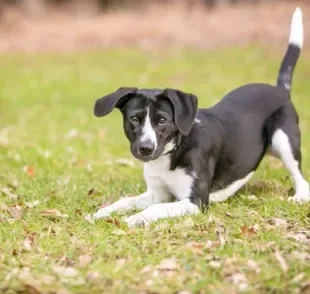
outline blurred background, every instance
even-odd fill
[[[212,48],[222,46],[265,42],[269,44],[286,43],[288,36],[289,21],[294,8],[298,5],[303,7],[306,35],[309,34],[310,16],[310,1],[281,0],[149,0],[0,0],[0,51],[70,51],[100,48],[123,47],[139,47],[146,48],[179,46],[186,47]]]

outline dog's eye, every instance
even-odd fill
[[[166,123],[167,119],[166,119],[163,117],[161,117],[158,122],[160,123],[158,124],[162,124]]]
[[[135,116],[133,116],[131,117],[130,118],[133,123],[138,123],[139,122],[139,118]]]

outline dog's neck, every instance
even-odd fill
[[[182,134],[180,133],[178,133],[175,138],[173,138],[170,142],[166,144],[163,154],[160,156],[164,156],[172,153],[177,149],[181,142],[182,136]]]

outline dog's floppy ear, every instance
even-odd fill
[[[121,87],[116,91],[112,93],[101,98],[97,99],[94,108],[94,112],[95,116],[100,117],[105,116],[111,112],[116,106],[118,109],[121,105],[122,100],[126,99],[126,98],[129,94],[133,94],[138,90],[137,88]]]
[[[175,124],[182,135],[188,135],[191,129],[195,119],[197,112],[197,97],[194,95],[182,92],[183,91],[167,88],[161,95],[165,97],[172,103],[174,110],[174,116]]]

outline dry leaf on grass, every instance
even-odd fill
[[[35,200],[32,202],[25,202],[25,206],[28,208],[34,208],[34,207],[39,205],[40,203],[40,201],[39,200]]]
[[[267,225],[267,229],[270,228],[276,228],[287,229],[288,225],[286,220],[279,218],[273,218],[266,220]]]
[[[130,159],[122,158],[115,160],[115,164],[116,163],[120,165],[134,167],[135,165],[134,161]]]
[[[274,255],[280,266],[280,267],[285,274],[287,272],[289,268],[284,258],[280,252],[279,251],[275,251]]]
[[[7,187],[5,187],[1,189],[1,192],[7,196],[12,200],[16,200],[18,199],[18,195],[15,194],[11,192],[9,188]]]
[[[79,274],[77,270],[72,267],[66,267],[58,266],[54,266],[52,269],[54,273],[55,273],[59,276],[70,278],[73,278],[78,276]]]
[[[10,209],[11,210],[9,210],[12,217],[17,220],[20,220],[22,216],[23,211],[23,207],[19,204],[15,204],[17,205],[13,205]]]
[[[88,196],[91,196],[96,193],[96,190],[94,189],[89,189],[88,192]]]
[[[26,293],[33,294],[43,294],[44,292],[43,293],[39,286],[31,284],[25,284],[24,286]]]
[[[247,263],[247,265],[249,268],[250,269],[257,274],[260,272],[260,269],[256,261],[252,260],[248,260]]]
[[[240,291],[243,291],[247,289],[248,287],[248,281],[244,273],[242,273],[236,272],[227,277],[227,280],[231,282],[238,287]]]
[[[196,242],[189,242],[184,246],[187,248],[191,250],[194,254],[201,255],[203,254],[203,250],[204,244]]]
[[[300,283],[303,278],[305,277],[305,273],[301,273],[299,274],[292,279],[292,282],[295,283]]]
[[[156,266],[156,269],[160,271],[176,271],[180,269],[180,266],[176,260],[172,259],[165,259],[161,261],[159,265]]]
[[[70,294],[73,293],[68,290],[69,289],[62,288],[63,289],[59,289],[55,294]]]
[[[35,175],[35,169],[33,167],[27,166],[25,166],[24,165],[23,170],[29,177],[34,177]]]
[[[218,225],[216,229],[216,233],[219,241],[219,244],[222,246],[224,246],[228,239],[228,233],[226,228],[222,225]]]
[[[306,252],[301,252],[296,251],[292,252],[292,255],[300,261],[306,262],[304,261],[310,261],[310,254]]]
[[[23,244],[23,250],[27,251],[31,251],[33,246],[33,240],[31,240],[28,236],[24,239]]]
[[[297,241],[305,244],[310,245],[310,231],[298,231],[300,232],[290,233],[287,236],[287,238],[293,239]]]
[[[89,255],[80,255],[79,258],[79,266],[84,267],[85,267],[89,264],[91,263],[92,259],[93,258]]]
[[[109,219],[104,219],[105,221],[106,222],[114,225],[119,228],[120,227],[120,223],[117,219],[111,218],[107,218]]]
[[[209,266],[215,269],[217,269],[221,267],[221,263],[218,261],[212,260],[209,262]]]
[[[67,218],[68,216],[67,214],[63,214],[57,209],[46,209],[42,211],[41,210],[41,215],[45,217],[58,218]]]
[[[248,200],[253,201],[255,201],[259,199],[254,195],[249,195],[248,198]]]
[[[245,237],[250,237],[255,234],[256,234],[259,228],[258,225],[254,225],[253,227],[250,227],[246,225],[243,225],[241,228],[242,235],[247,236]]]

